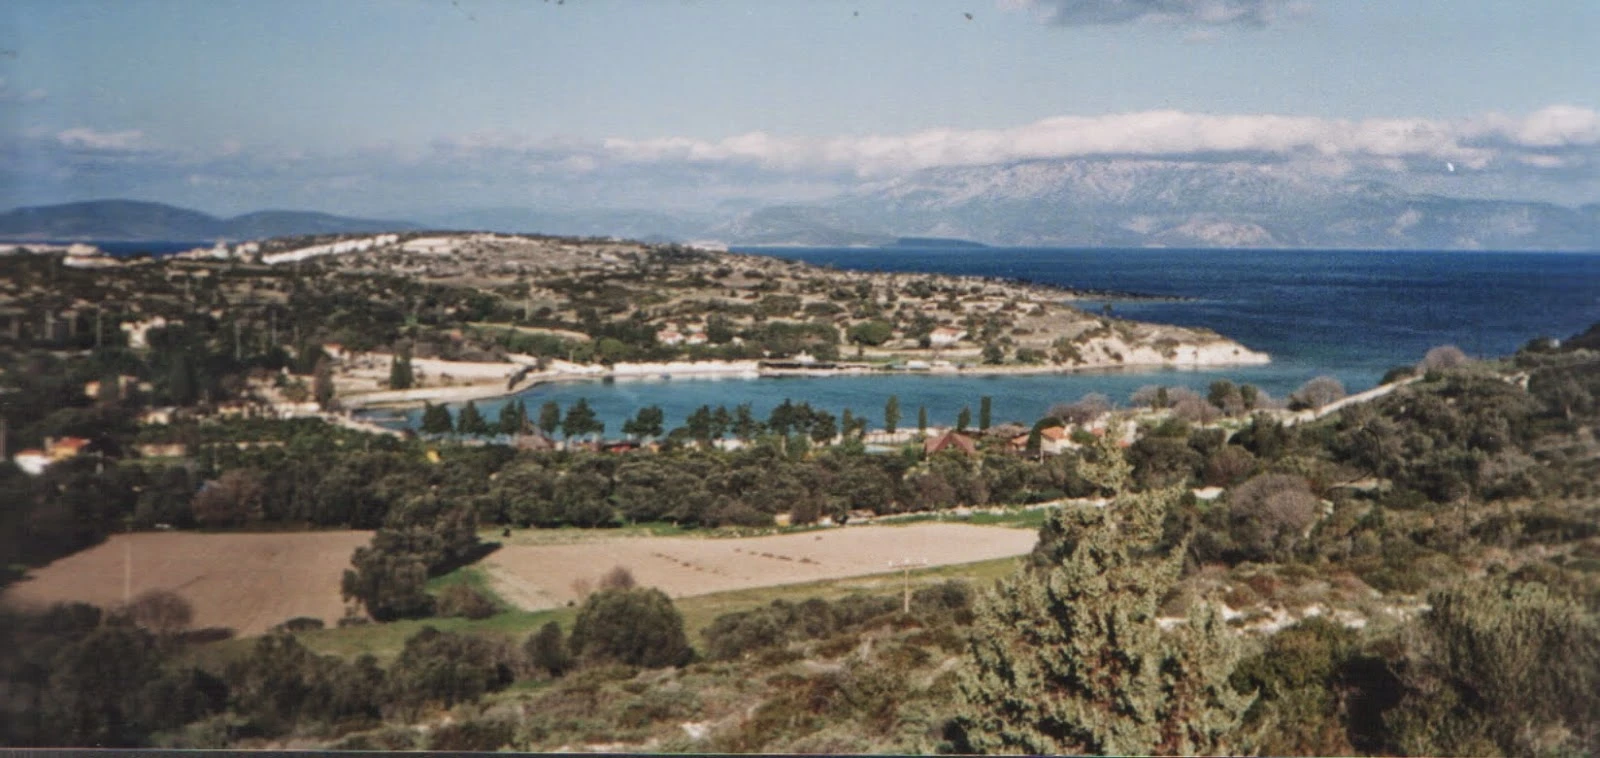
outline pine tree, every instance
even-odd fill
[[[1070,507],[1051,512],[1030,562],[978,600],[968,663],[958,683],[963,702],[954,724],[959,751],[1058,754],[1183,754],[1236,752],[1250,747],[1236,742],[1242,717],[1255,698],[1235,692],[1228,680],[1239,657],[1238,643],[1214,609],[1194,610],[1180,626],[1164,632],[1156,622],[1160,600],[1180,577],[1182,546],[1161,556],[1156,550],[1165,514],[1181,495],[1179,488],[1134,494],[1123,491],[1131,469],[1113,442],[1099,442],[1093,452],[1097,460],[1085,466],[1090,480],[1117,495],[1106,508]]]
[[[505,403],[500,410],[496,427],[498,432],[505,435],[515,435],[521,433],[526,424],[526,412],[525,405],[519,400],[513,400]]]
[[[478,410],[474,402],[469,400],[460,413],[457,422],[457,431],[463,435],[478,436],[489,434],[490,428],[486,420]]]
[[[453,420],[446,405],[434,405],[425,401],[424,409],[421,420],[421,430],[427,434],[451,434],[454,430]]]
[[[552,400],[543,404],[541,408],[538,425],[547,437],[553,436],[560,427],[562,418],[561,409],[558,403]]]
[[[586,398],[580,398],[574,405],[569,408],[565,417],[561,423],[561,429],[566,437],[581,436],[604,433],[604,424],[598,418],[587,402]]]
[[[885,424],[885,430],[890,434],[895,433],[901,417],[900,405],[899,400],[897,395],[891,395],[886,402],[884,414]]]

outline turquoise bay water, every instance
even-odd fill
[[[1149,384],[1180,385],[1202,389],[1218,378],[1254,384],[1281,398],[1315,375],[1333,375],[1353,392],[1374,386],[1388,367],[1416,362],[1430,347],[1451,343],[1475,355],[1505,355],[1537,335],[1567,337],[1600,320],[1600,255],[1560,253],[1196,250],[1161,249],[1095,250],[1027,248],[973,249],[882,249],[788,248],[749,251],[845,269],[943,273],[1025,279],[1044,284],[1184,298],[1176,301],[1109,300],[1117,315],[1138,320],[1208,327],[1274,357],[1273,365],[1197,371],[1133,371],[1002,377],[891,376],[761,379],[690,379],[574,383],[539,386],[520,395],[532,410],[552,399],[564,407],[585,397],[615,435],[623,420],[649,404],[662,406],[672,427],[698,407],[750,403],[760,418],[785,399],[802,400],[838,414],[847,407],[879,424],[889,395],[899,396],[904,426],[914,424],[918,406],[927,406],[933,424],[951,423],[964,405],[976,412],[980,396],[992,396],[995,421],[1032,422],[1051,405],[1100,391],[1122,404],[1136,388]],[[479,403],[492,420],[503,400]],[[1107,300],[1090,300],[1080,305],[1097,311]],[[411,411],[407,418],[414,425],[421,412]]]

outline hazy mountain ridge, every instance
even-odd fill
[[[1600,205],[1569,208],[1547,203],[1464,199],[1408,193],[1382,183],[1305,176],[1273,164],[1217,163],[1117,159],[1025,162],[1000,166],[930,169],[905,177],[869,185],[817,206],[783,206],[781,215],[770,208],[747,213],[712,232],[737,243],[799,243],[818,235],[913,236],[960,237],[998,245],[1305,247],[1560,249],[1600,250]]]
[[[300,235],[412,230],[423,228],[410,222],[346,217],[316,212],[272,210],[260,211],[229,218],[221,218],[200,212],[159,203],[125,200],[100,200],[56,205],[17,208],[0,214],[0,239],[27,240],[91,240],[136,241],[232,239],[237,240]]]
[[[1275,163],[1178,161],[1120,158],[1034,161],[992,166],[928,169],[903,177],[864,184],[824,202],[699,211],[604,208],[577,211],[508,207],[407,214],[427,224],[352,218],[310,212],[266,211],[225,219],[164,204],[117,200],[16,209],[0,215],[0,239],[202,240],[442,228],[578,236],[607,236],[656,241],[714,240],[747,245],[880,246],[908,237],[964,239],[992,245],[1116,247],[1161,246],[1307,248],[1600,250],[1600,203],[1574,208],[1541,202],[1469,199],[1407,192],[1380,182],[1318,177]]]

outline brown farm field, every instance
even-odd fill
[[[581,540],[559,544],[523,544],[520,533],[478,564],[493,590],[509,603],[525,611],[561,607],[616,566],[626,567],[641,585],[657,587],[676,598],[889,573],[889,560],[925,560],[930,568],[1024,555],[1037,540],[1033,529],[922,522],[901,526],[860,526],[745,538],[609,536],[607,532],[587,532]],[[258,634],[292,617],[319,617],[331,626],[344,614],[338,583],[354,549],[367,543],[371,533],[347,531],[251,534],[146,533],[114,536],[103,544],[44,566],[6,590],[1,600],[9,604],[40,604],[76,600],[112,608],[123,601],[125,562],[131,556],[131,594],[153,589],[175,590],[195,607],[195,627],[228,627],[242,636]]]
[[[579,544],[527,545],[511,544],[490,555],[481,563],[495,592],[508,602],[528,611],[561,606],[578,599],[583,583],[593,584],[617,565],[628,569],[641,585],[657,587],[673,597],[688,597],[737,590],[886,573],[889,561],[925,560],[927,566],[961,564],[1020,555],[1029,552],[1038,538],[1035,530],[942,523],[920,523],[911,525],[846,527],[750,538],[646,537],[587,541]]]
[[[115,535],[100,545],[48,564],[7,589],[2,599],[8,604],[45,604],[62,601],[80,601],[113,608],[123,602],[125,574],[129,576],[132,596],[151,589],[172,590],[187,599],[195,610],[193,627],[229,627],[241,635],[259,634],[288,619],[300,616],[318,617],[331,626],[345,613],[339,590],[340,579],[354,549],[370,541],[371,532],[343,531],[333,532],[249,533],[214,534],[163,532]]]

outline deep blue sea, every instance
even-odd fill
[[[905,423],[914,423],[917,406],[925,404],[934,423],[951,423],[964,405],[976,409],[981,395],[993,396],[995,420],[1033,421],[1052,404],[1100,391],[1123,403],[1136,388],[1150,383],[1202,388],[1219,377],[1256,384],[1280,399],[1315,375],[1333,375],[1352,392],[1373,387],[1389,367],[1417,362],[1430,347],[1451,343],[1476,356],[1506,355],[1536,336],[1567,337],[1600,320],[1600,254],[1545,253],[1131,249],[772,248],[740,250],[848,269],[943,273],[1014,278],[1068,287],[1167,296],[1180,300],[1110,300],[1115,315],[1138,320],[1208,327],[1274,357],[1272,365],[1204,371],[1151,371],[1008,377],[940,377],[918,376],[758,379],[691,379],[546,385],[523,393],[530,408],[552,399],[565,406],[584,396],[616,434],[622,420],[646,405],[662,405],[672,426],[701,404],[732,406],[749,401],[761,417],[786,398],[805,400],[838,414],[846,407],[879,423],[888,395],[899,395]],[[1090,300],[1079,305],[1096,312],[1107,300]],[[479,404],[492,418],[500,401]]]

